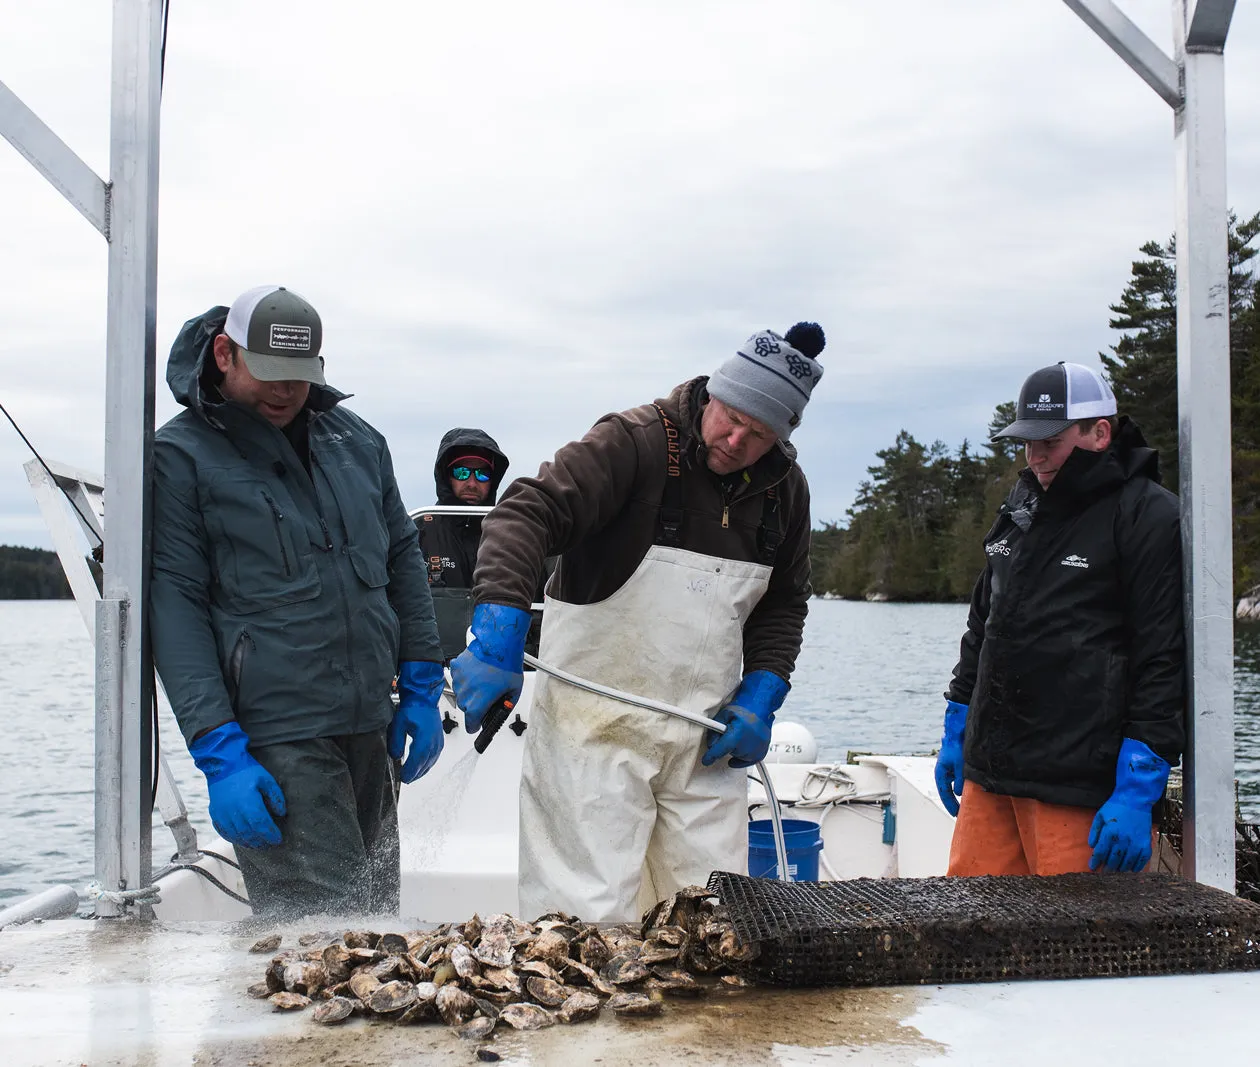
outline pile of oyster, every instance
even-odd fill
[[[730,969],[755,957],[755,947],[740,943],[723,907],[703,887],[689,887],[651,908],[641,923],[599,927],[565,914],[551,913],[530,924],[504,914],[409,934],[348,931],[341,937],[327,934],[301,935],[298,948],[273,955],[263,981],[249,987],[249,995],[270,1001],[275,1010],[301,1010],[313,1004],[312,1019],[333,1025],[357,1014],[407,1024],[441,1020],[469,1039],[486,1038],[501,1023],[523,1031],[594,1018],[604,1007],[625,1018],[660,1014],[664,997],[697,997],[714,987],[748,984]],[[278,934],[255,943],[251,952],[274,952],[282,942]]]

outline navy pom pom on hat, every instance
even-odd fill
[[[770,329],[754,333],[710,378],[707,385],[709,395],[740,412],[765,424],[782,440],[786,441],[799,423],[805,407],[824,370],[817,358],[825,346],[825,333],[817,323],[800,321],[782,336]]]

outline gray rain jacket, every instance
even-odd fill
[[[185,739],[235,718],[255,745],[365,732],[385,727],[392,717],[391,684],[400,661],[443,659],[414,524],[400,499],[388,446],[381,434],[338,403],[346,397],[334,389],[312,385],[308,402],[310,475],[284,433],[251,410],[222,398],[202,383],[202,372],[212,361],[212,340],[222,329],[228,308],[217,307],[185,323],[171,350],[166,380],[184,410],[158,430],[155,440],[151,597],[153,655]]]

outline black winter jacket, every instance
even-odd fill
[[[445,658],[449,660],[463,651],[472,609],[471,591],[482,524],[482,516],[424,515],[417,522]],[[437,504],[460,505],[449,483],[448,469],[451,462],[471,450],[491,456],[493,471],[487,505],[494,504],[509,462],[492,437],[478,429],[456,428],[447,432],[441,440],[434,468]]]
[[[1044,492],[1030,470],[1022,471],[984,542],[988,562],[974,589],[967,630],[947,698],[969,706],[964,745],[965,777],[991,791],[1066,805],[1100,807],[1114,790],[1116,760],[1123,737],[1139,740],[1174,765],[1184,746],[1185,681],[1179,507],[1176,496],[1159,486],[1158,459],[1134,423],[1122,417],[1112,446],[1102,453],[1075,450]]]

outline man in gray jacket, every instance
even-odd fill
[[[340,404],[346,396],[324,383],[320,317],[304,299],[284,288],[264,285],[185,323],[171,351],[166,380],[185,410],[163,426],[155,437],[151,597],[154,658],[192,757],[208,780],[211,821],[236,850],[254,912],[289,915],[398,910],[399,846],[391,760],[403,758],[402,779],[411,782],[433,766],[444,742],[437,705],[443,684],[442,654],[416,531],[400,499],[388,448],[381,434]],[[396,675],[401,700],[395,711],[389,690]]]

